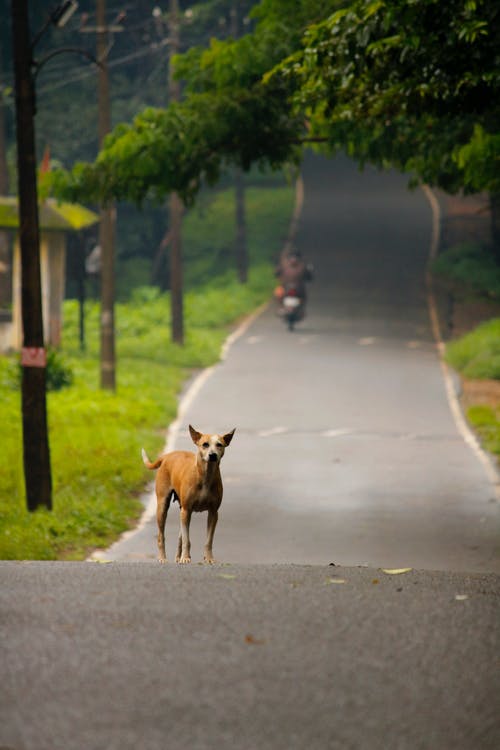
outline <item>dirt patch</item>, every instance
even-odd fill
[[[496,380],[472,380],[462,379],[462,387],[461,402],[464,409],[465,410],[474,405],[486,405],[496,409],[500,408],[500,381]]]
[[[500,317],[500,304],[492,301],[472,300],[465,300],[461,301],[455,301],[453,308],[453,312],[450,332],[453,338],[461,337],[475,328],[481,323],[494,318]]]

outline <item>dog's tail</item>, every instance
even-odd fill
[[[155,462],[150,462],[150,461],[144,449],[142,449],[142,458],[145,465],[148,469],[153,470],[158,469],[161,464],[163,460],[163,456],[159,457]]]

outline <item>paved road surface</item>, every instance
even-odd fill
[[[481,463],[459,433],[451,415],[429,322],[424,275],[430,245],[431,211],[422,191],[410,193],[402,176],[368,170],[361,174],[347,159],[327,161],[310,156],[304,164],[305,202],[296,245],[315,264],[316,278],[310,289],[308,318],[290,335],[271,306],[232,347],[226,361],[214,370],[184,414],[176,448],[190,448],[187,423],[206,431],[225,431],[237,426],[237,433],[223,460],[225,494],[213,551],[220,561],[246,563],[368,564],[468,571],[500,571],[498,509],[494,488]],[[156,554],[154,518],[139,533],[115,546],[105,557],[120,560],[151,560]],[[201,559],[206,517],[193,517],[193,560]],[[178,531],[178,507],[174,505],[167,521],[167,551],[172,560]]]
[[[18,750],[356,750],[496,750],[500,743],[500,725],[498,709],[499,595],[498,576],[413,572],[393,577],[371,569],[286,566],[161,566],[157,563],[0,563],[0,591],[2,675],[0,686],[0,746]]]

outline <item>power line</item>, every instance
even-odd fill
[[[143,48],[121,58],[108,62],[108,68],[114,68],[125,64],[130,61],[150,54],[154,54],[160,51],[165,47],[168,46],[169,40],[165,39],[157,43],[152,44],[145,48]],[[94,71],[86,69],[78,75],[65,79],[53,84],[42,86],[38,89],[40,93],[49,93],[81,80],[88,78],[94,75]]]

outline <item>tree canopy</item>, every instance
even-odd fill
[[[212,41],[208,48],[193,48],[175,60],[177,76],[185,81],[184,99],[163,109],[149,108],[138,114],[132,123],[116,126],[93,164],[77,164],[71,172],[58,172],[53,178],[55,191],[71,199],[128,199],[139,203],[148,197],[160,198],[174,189],[188,202],[192,200],[203,181],[213,183],[230,163],[247,169],[254,163],[275,168],[288,161],[299,161],[301,144],[315,141],[331,152],[342,149],[360,161],[395,167],[412,174],[416,181],[424,181],[451,191],[459,190],[500,192],[499,162],[500,154],[500,8],[496,0],[355,0],[263,0],[254,8],[255,30],[238,40]]]

